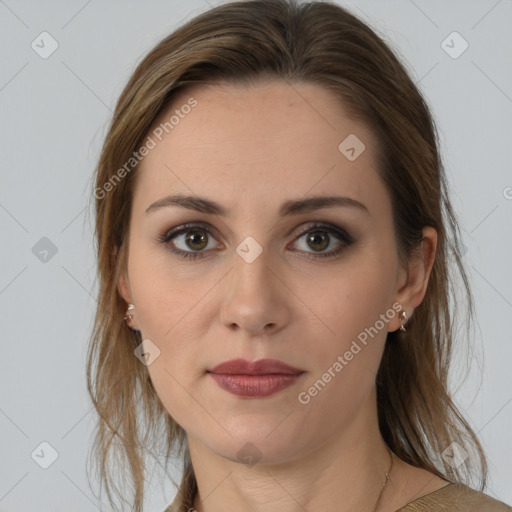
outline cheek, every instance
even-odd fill
[[[204,425],[209,421],[204,412],[210,412],[210,405],[206,409],[200,404],[208,404],[209,402],[195,385],[197,377],[194,373],[193,365],[188,366],[182,361],[177,361],[169,352],[168,348],[161,351],[161,356],[154,361],[148,368],[150,379],[164,408],[177,423],[186,429],[192,425]]]
[[[390,307],[394,290],[390,267],[383,256],[379,261],[373,258],[364,259],[361,257],[357,264],[348,264],[343,271],[339,271],[324,281],[323,292],[312,296],[313,308],[325,322],[330,329],[332,337],[343,340],[347,342],[356,337],[367,328],[373,326],[380,317]]]
[[[373,257],[374,251],[368,251],[366,255],[360,255],[358,261],[346,266],[347,270],[337,270],[335,274],[323,282],[324,293],[311,296],[312,304],[311,309],[318,314],[326,328],[322,327],[322,332],[328,334],[320,336],[314,346],[314,370],[306,386],[316,385],[320,389],[326,381],[326,392],[317,402],[332,401],[346,408],[357,407],[373,385],[383,351],[388,330],[388,323],[396,313],[391,308],[393,293],[392,269],[393,261],[392,253],[387,257],[381,251],[380,258]]]
[[[180,396],[183,392],[181,386],[191,389],[195,381],[205,371],[202,359],[208,326],[208,318],[205,313],[212,308],[208,304],[208,294],[219,277],[205,275],[200,277],[193,270],[193,265],[183,266],[176,264],[170,255],[158,248],[135,243],[130,253],[129,267],[131,288],[136,304],[136,312],[137,324],[143,339],[150,339],[160,349],[160,355],[148,368],[151,378],[156,389],[162,392],[162,397],[174,401],[187,400],[187,395]]]
[[[172,259],[172,255],[168,254],[159,246],[153,245],[145,241],[145,243],[135,243],[130,249],[129,270],[131,290],[136,304],[137,322],[143,336],[157,339],[164,342],[173,338],[174,332],[184,318],[189,314],[193,314],[194,303],[198,301],[198,297],[206,292],[206,287],[201,285],[201,281],[194,279],[193,274],[186,275],[186,272],[181,272]]]
[[[387,334],[387,324],[378,317],[387,310],[384,306],[383,294],[379,298],[378,289],[358,286],[350,290],[331,294],[332,301],[325,303],[329,315],[323,315],[323,319],[334,333],[322,337],[311,348],[311,372],[301,388],[299,402],[305,406],[304,412],[311,418],[324,418],[326,414],[331,418],[332,424],[338,427],[345,422],[349,422],[364,405],[369,393],[373,389]]]

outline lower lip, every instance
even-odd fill
[[[220,374],[208,373],[221,388],[237,396],[254,397],[263,397],[271,395],[280,391],[294,384],[302,374],[277,374],[255,375]]]

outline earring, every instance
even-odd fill
[[[128,304],[128,307],[126,313],[124,317],[124,320],[131,329],[130,323],[133,318],[133,315],[129,312],[136,308],[135,307],[133,304]]]
[[[402,311],[399,318],[401,323],[400,330],[406,332],[405,323],[407,322],[407,318],[408,318],[407,314],[404,309]]]

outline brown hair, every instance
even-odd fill
[[[117,288],[120,273],[125,269],[130,214],[136,166],[106,190],[106,186],[140,146],[157,116],[169,105],[178,92],[196,84],[227,82],[246,86],[263,77],[282,79],[291,85],[299,81],[321,85],[336,94],[341,103],[364,118],[376,135],[379,143],[378,170],[391,195],[398,251],[403,262],[422,241],[422,227],[433,226],[438,232],[438,249],[424,300],[409,321],[406,338],[400,331],[389,333],[377,379],[379,428],[385,441],[398,458],[450,481],[468,483],[476,476],[483,491],[487,476],[487,460],[476,436],[451,399],[447,380],[455,333],[454,312],[458,271],[467,305],[468,326],[473,312],[473,300],[461,258],[459,229],[448,195],[448,189],[438,149],[438,138],[431,114],[419,91],[392,50],[366,24],[337,4],[326,2],[298,3],[291,0],[250,0],[224,4],[199,15],[161,41],[138,66],[119,98],[96,171],[95,207],[99,286],[98,306],[87,361],[88,389],[99,417],[94,446],[95,459],[113,506],[112,488],[120,498],[123,492],[114,484],[109,462],[117,463],[116,473],[130,471],[127,479],[133,493],[133,510],[142,510],[147,454],[165,458],[165,468],[175,447],[175,457],[183,462],[184,473],[177,497],[178,511],[192,505],[197,486],[188,452],[185,431],[168,415],[153,387],[146,367],[134,356],[134,350],[141,342],[140,332],[133,333],[122,321],[127,307]],[[456,469],[445,462],[440,454],[453,442],[457,442],[472,455]]]

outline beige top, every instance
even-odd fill
[[[482,492],[476,491],[463,484],[451,483],[442,488],[432,492],[409,503],[395,512],[506,512],[512,512],[512,508],[504,503],[493,498]]]
[[[440,489],[432,492],[415,500],[400,508],[395,512],[512,512],[512,508],[504,503],[493,498],[482,492],[474,490],[464,484],[452,483]],[[179,512],[173,502],[164,512]],[[189,507],[181,509],[187,511]]]

